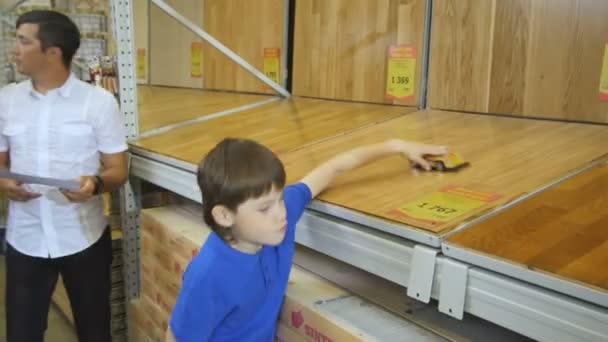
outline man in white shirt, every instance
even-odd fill
[[[0,168],[9,168],[13,172],[43,177],[79,180],[81,188],[75,192],[34,184],[22,184],[10,179],[0,179],[0,190],[4,191],[10,200],[7,234],[6,274],[7,278],[6,302],[8,342],[43,342],[51,296],[60,273],[64,281],[73,311],[77,333],[81,342],[110,341],[110,273],[112,254],[110,233],[104,217],[101,193],[118,189],[125,181],[128,175],[124,124],[116,102],[110,93],[76,79],[70,72],[71,59],[80,45],[80,33],[72,21],[64,15],[49,11],[32,11],[18,18],[15,57],[18,71],[30,77],[27,81],[0,90]]]

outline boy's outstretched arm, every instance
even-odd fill
[[[448,152],[447,147],[441,146],[427,145],[395,139],[385,142],[356,148],[339,154],[320,165],[307,174],[301,181],[310,188],[313,198],[327,188],[336,177],[342,173],[349,171],[381,158],[396,154],[400,154],[414,162],[419,164],[428,171],[431,167],[424,157],[432,155],[442,155]]]

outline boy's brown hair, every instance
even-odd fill
[[[244,139],[226,138],[214,147],[199,164],[197,179],[202,194],[203,204],[203,215],[205,223],[223,239],[227,241],[232,239],[229,227],[223,227],[216,223],[212,214],[213,208],[218,205],[222,205],[233,211],[241,204],[251,198],[257,198],[270,191],[274,187],[281,190],[284,186],[286,177],[283,164],[274,153],[264,146],[251,140]]]

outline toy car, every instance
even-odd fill
[[[464,160],[464,159],[460,154],[456,153],[449,153],[442,156],[431,156],[426,158],[430,165],[432,170],[439,171],[455,171],[470,165],[470,163]],[[420,164],[415,164],[416,167],[420,168]]]

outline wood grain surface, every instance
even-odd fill
[[[479,212],[475,211],[446,223],[429,226],[393,213],[394,209],[451,185],[462,186],[472,190],[501,194],[501,198],[480,210],[503,204],[520,195],[530,192],[607,153],[608,127],[585,124],[561,123],[539,120],[500,117],[437,111],[425,111],[413,113],[361,130],[281,155],[287,170],[290,183],[297,181],[317,165],[340,152],[359,146],[383,141],[390,138],[400,138],[426,143],[446,145],[453,151],[461,153],[472,165],[455,173],[428,173],[414,170],[404,158],[397,156],[373,163],[340,177],[333,186],[319,196],[320,200],[394,222],[399,222],[419,227],[434,234],[442,234]]]
[[[307,145],[400,116],[416,110],[414,108],[383,105],[376,105],[298,98],[291,98],[230,115],[181,128],[159,135],[133,142],[134,146],[196,164],[213,146],[226,137],[239,137],[253,139],[267,146],[279,154]]]
[[[415,79],[419,85],[426,0],[393,0],[379,1],[357,0],[334,0],[330,1],[308,0],[297,0],[296,5],[294,48],[294,76],[293,91],[295,95],[332,99],[339,99],[379,103],[393,103],[385,98],[387,66],[387,53],[389,46],[399,44],[416,46],[418,50]],[[409,105],[417,105],[420,86],[416,86],[414,100],[403,102]]]
[[[599,87],[603,56],[608,37],[608,2],[588,0],[438,0],[434,2],[430,74],[429,79],[429,100],[432,108],[461,111],[507,114],[568,120],[608,123],[608,102],[599,100]]]
[[[494,0],[468,0],[462,1],[441,0],[434,1],[430,58],[429,81],[429,99],[431,107],[453,110],[480,112],[487,112],[487,100],[488,96],[492,38],[492,31],[494,7]]]
[[[280,48],[282,54],[285,53],[284,41],[286,26],[285,20],[286,10],[284,0],[258,0],[254,1],[232,0],[204,0],[204,27],[206,31],[259,70],[263,71],[264,62],[263,53],[265,48]],[[208,89],[216,89],[273,94],[275,90],[265,90],[264,84],[231,60],[210,45],[205,43],[204,56],[204,87]],[[284,76],[285,72],[280,72]]]
[[[154,4],[150,3],[150,83],[156,85],[195,88],[203,88],[203,78],[191,78],[191,43],[202,43],[201,39]],[[196,24],[203,27],[204,2],[200,1],[180,0],[167,0],[166,3]]]
[[[449,243],[476,252],[508,261],[532,269],[551,273],[608,291],[608,274],[605,270],[608,263],[608,163],[579,175],[521,203],[481,223],[457,233],[447,239]]]
[[[189,89],[139,85],[138,90],[139,127],[142,132],[181,122],[211,114],[262,101],[273,98],[269,96],[201,90],[197,89]]]
[[[394,210],[405,204],[451,185],[460,185],[474,190],[501,194],[501,198],[479,211],[505,203],[517,196],[530,192],[607,153],[608,127],[593,125],[498,117],[439,111],[426,111],[411,113],[412,108],[359,104],[297,98],[292,98],[253,109],[181,128],[159,135],[133,142],[134,146],[191,163],[197,164],[205,153],[224,137],[240,137],[254,139],[268,146],[280,155],[286,166],[289,181],[296,181],[322,162],[338,153],[361,145],[383,141],[390,138],[400,138],[428,143],[448,145],[453,151],[461,153],[473,166],[454,173],[426,173],[413,170],[405,159],[396,156],[371,164],[338,179],[334,186],[320,196],[321,200],[391,221],[417,226],[436,234],[442,234],[469,217],[464,216],[447,223],[430,226],[394,214]]]

